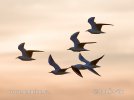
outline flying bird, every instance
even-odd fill
[[[95,43],[97,42],[86,42],[80,43],[80,42],[77,38],[80,32],[75,32],[72,36],[71,34],[70,40],[72,40],[74,44],[74,47],[72,47],[66,50],[71,50],[75,52],[88,51],[90,51],[84,48],[85,44],[90,44]]]
[[[22,54],[22,56],[18,56],[17,58],[23,61],[29,61],[34,60],[36,59],[32,58],[33,52],[43,52],[45,51],[33,50],[26,50],[24,47],[25,43],[21,43],[18,47],[19,51],[20,50]]]
[[[52,66],[53,66],[55,70],[54,70],[48,73],[52,73],[56,75],[60,75],[70,73],[65,71],[68,69],[70,68],[63,68],[61,69],[59,65],[56,63],[55,62],[52,57],[51,54],[48,59],[48,63]]]
[[[112,24],[98,23],[97,23],[94,21],[95,17],[91,17],[88,19],[88,23],[91,25],[91,29],[86,30],[92,34],[97,34],[106,33],[102,31],[101,30],[102,26],[105,25],[110,25],[114,26]]]
[[[79,54],[79,60],[85,63],[86,64],[80,64],[72,65],[71,67],[75,68],[79,70],[83,70],[87,69],[97,75],[100,76],[94,69],[95,68],[101,67],[96,64],[100,61],[98,60],[101,60],[104,56],[104,55],[99,58],[96,59],[91,61],[86,60],[81,54],[80,52]],[[77,72],[79,71],[75,72],[77,75],[79,74],[82,72]],[[79,75],[79,76],[80,76],[81,75]]]

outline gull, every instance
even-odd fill
[[[104,56],[104,55],[97,59],[90,61],[86,60],[81,54],[80,52],[79,54],[79,60],[85,63],[86,64],[80,64],[72,65],[71,67],[75,68],[79,70],[83,70],[87,69],[97,75],[100,76],[94,69],[95,68],[101,67],[96,64],[100,61],[98,60],[101,60]],[[80,76],[79,74],[81,74],[81,72],[78,72],[74,71],[76,74]]]
[[[68,69],[70,68],[63,68],[61,69],[59,65],[56,63],[55,62],[52,57],[51,54],[48,59],[48,63],[52,66],[53,66],[55,70],[54,70],[48,73],[52,73],[56,75],[60,75],[70,73],[65,71]]]
[[[18,56],[17,58],[23,61],[27,61],[36,60],[32,58],[33,52],[43,52],[45,51],[33,50],[26,50],[24,47],[25,43],[21,43],[18,47],[19,51],[20,50],[22,54],[22,56]]]
[[[102,31],[101,30],[102,26],[105,25],[110,25],[114,26],[112,24],[98,23],[94,22],[95,17],[91,17],[88,19],[88,23],[91,25],[91,29],[86,30],[92,34],[97,34],[106,33]]]
[[[77,39],[77,35],[78,36],[80,32],[75,32],[70,38],[70,40],[72,40],[74,44],[74,47],[72,47],[66,50],[71,50],[75,52],[88,51],[90,51],[84,48],[85,44],[90,44],[95,43],[97,42],[87,42],[79,43],[81,42]]]

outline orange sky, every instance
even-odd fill
[[[0,88],[0,100],[21,100],[23,97],[26,100],[49,100],[53,99],[64,100],[60,98],[62,97],[66,100],[76,99],[79,100],[85,98],[85,100],[90,100],[88,99],[96,100],[100,99],[105,100],[110,98],[116,100],[133,100],[133,85],[134,81],[132,77],[134,75],[133,72],[134,44],[134,27],[134,1],[132,0],[65,0],[0,0],[0,48],[1,46],[0,54],[1,58],[0,59],[1,63],[0,64],[0,77],[1,81]],[[78,53],[74,53],[66,50],[74,44],[70,41],[70,37],[75,31],[80,31],[79,40],[83,42],[89,41],[96,41],[98,44],[88,45],[84,46],[91,51],[82,53],[87,59],[92,60],[105,54],[105,57],[99,63],[102,67],[96,70],[103,76],[101,78],[96,76],[88,71],[82,71],[84,77],[83,80],[70,70],[71,74],[60,77],[47,73],[53,69],[53,68],[49,66],[47,60],[50,53],[59,65],[64,68],[77,63],[81,63],[78,59]],[[34,56],[37,60],[30,62],[23,62],[14,58],[20,55],[20,51],[17,49],[18,45],[23,42],[26,42],[25,48],[30,49],[37,49],[46,51],[40,54],[35,53]],[[96,17],[95,21],[99,23],[103,22],[112,24],[115,26],[104,26],[103,30],[107,34],[98,35],[94,35],[84,31],[90,28],[90,26],[87,21],[89,17],[93,17],[92,16]],[[12,95],[7,93],[9,89],[46,89],[51,93],[44,96],[40,95]],[[125,90],[124,95],[103,95],[99,96],[94,95],[91,91],[97,88],[113,88],[120,88]]]
[[[22,0],[24,1],[18,0],[13,0],[11,1],[7,0],[0,1],[0,14],[1,12],[0,21],[0,30],[1,38],[0,36],[1,41],[0,45],[2,48],[0,52],[16,52],[17,50],[17,45],[22,42],[27,42],[27,48],[35,48],[42,49],[48,51],[52,50],[53,51],[64,51],[72,45],[72,43],[69,39],[71,34],[77,31],[81,31],[79,38],[82,41],[95,41],[99,43],[92,48],[97,48],[97,46],[100,45],[106,49],[105,51],[109,50],[111,53],[133,54],[134,44],[133,40],[134,34],[133,35],[134,29],[133,30],[134,20],[133,22],[134,12],[133,14],[134,6],[133,7],[134,0],[117,0],[119,1],[111,0],[108,1],[104,0],[83,0],[85,1],[79,0],[80,1],[74,0],[60,0],[56,1],[52,0],[51,1],[47,0]],[[103,29],[106,33],[106,34],[95,36],[88,33],[84,31],[91,27],[87,22],[87,19],[92,16],[96,16],[95,22],[104,22],[114,24],[114,27],[108,26],[104,26]],[[12,47],[9,51],[9,45]]]

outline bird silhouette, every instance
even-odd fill
[[[101,60],[104,56],[104,55],[94,60],[90,61],[86,60],[81,54],[80,52],[79,54],[79,60],[85,63],[86,64],[80,64],[72,65],[71,67],[75,68],[79,70],[83,70],[87,69],[97,75],[100,76],[94,69],[95,68],[101,67],[96,64],[100,61],[98,60]],[[80,72],[76,71],[78,72],[74,71],[76,74],[80,76],[81,72]]]
[[[21,43],[18,47],[19,51],[20,50],[22,54],[22,56],[18,56],[17,58],[23,61],[29,61],[34,60],[36,59],[32,58],[33,52],[43,52],[45,51],[33,50],[26,50],[24,47],[25,43]]]
[[[74,46],[66,50],[71,50],[75,52],[88,51],[90,50],[88,50],[83,47],[87,44],[97,43],[95,42],[86,42],[80,43],[80,42],[77,38],[79,34],[79,32],[75,32],[72,36],[71,34],[70,40],[72,40],[74,44]]]
[[[48,73],[52,73],[56,75],[60,75],[70,73],[65,71],[70,68],[60,68],[60,67],[53,59],[51,55],[50,55],[48,59],[48,63],[52,66],[53,66],[55,70],[53,70],[50,72]]]
[[[95,17],[91,17],[88,19],[88,23],[91,25],[91,29],[86,30],[92,34],[97,34],[106,33],[102,31],[101,30],[103,25],[110,25],[114,26],[112,24],[98,23],[97,23],[93,20],[95,20]]]

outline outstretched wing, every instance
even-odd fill
[[[88,70],[89,70],[95,74],[99,76],[102,76],[96,72],[93,68],[88,68]]]
[[[88,22],[91,26],[91,28],[96,30],[97,29],[96,24],[94,21],[95,17],[90,17],[88,20]]]
[[[27,56],[31,58],[34,51],[35,52],[43,52],[45,51],[33,50],[26,50],[26,52]]]
[[[81,54],[80,52],[79,54],[79,60],[87,64],[91,63],[90,62],[84,58]]]
[[[90,44],[95,43],[97,42],[82,42],[84,43],[80,43],[77,45],[81,48],[82,48],[86,45],[84,44]]]
[[[111,24],[98,23],[97,25],[96,23],[97,30],[101,31],[102,26],[105,25],[113,25]]]
[[[104,57],[104,55],[102,56],[101,57],[90,62],[92,65],[96,65],[99,61],[100,60]]]
[[[56,64],[51,55],[50,55],[48,59],[48,63],[56,69],[54,70],[60,70],[61,69],[58,64]]]
[[[84,67],[95,74],[99,76],[102,76],[100,75],[92,68],[88,66],[84,66]]]
[[[80,70],[72,66],[71,67],[72,69],[78,76],[83,77],[80,71],[78,71]]]
[[[79,32],[77,32],[73,34],[70,38],[70,40],[72,40],[74,44],[74,46],[76,46],[80,43],[78,39],[77,38],[78,34],[79,36]]]
[[[18,47],[19,51],[20,50],[22,54],[22,56],[28,57],[26,51],[24,47],[25,43],[21,43]]]

